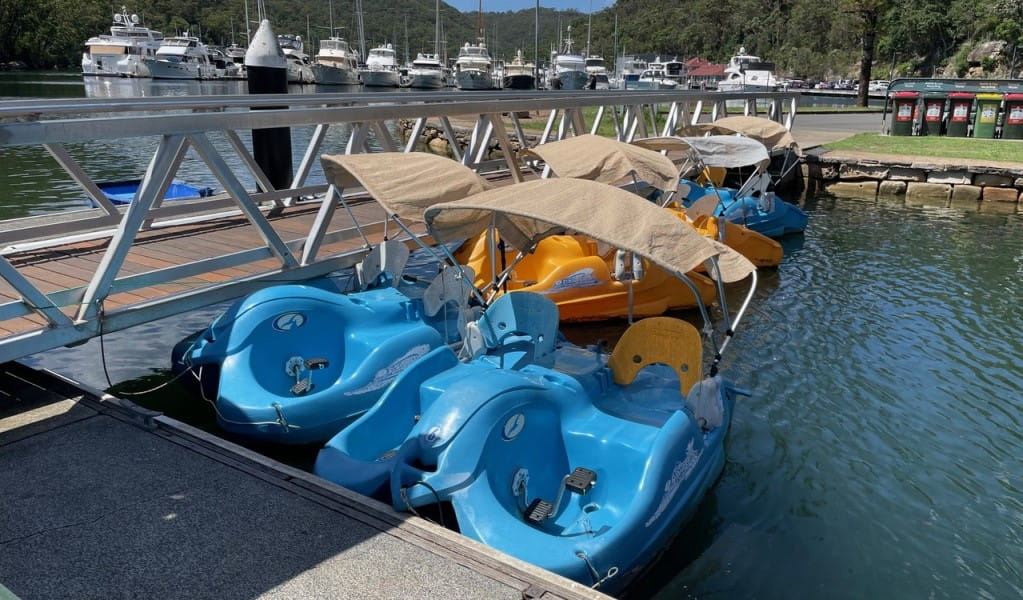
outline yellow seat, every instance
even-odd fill
[[[673,369],[679,377],[681,393],[685,398],[691,387],[701,379],[702,341],[698,330],[688,322],[668,317],[650,317],[637,322],[626,330],[612,352],[608,362],[616,384],[625,385],[631,384],[642,369],[651,364],[664,364]]]
[[[711,183],[716,187],[722,187],[727,172],[724,167],[714,166],[709,166],[704,168],[697,179],[697,183],[702,186]]]

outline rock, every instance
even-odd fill
[[[975,185],[957,185],[953,187],[951,194],[951,200],[954,202],[975,202],[980,200],[983,188]]]
[[[431,152],[442,155],[451,156],[451,151],[447,140],[443,138],[433,138],[428,141],[427,147]]]
[[[1019,196],[1019,192],[1014,188],[983,187],[982,200],[985,202],[993,202],[1014,203],[1018,202]]]
[[[935,183],[908,182],[906,194],[907,198],[920,199],[925,199],[946,200],[950,197],[952,186],[948,184]]]
[[[1007,46],[1007,42],[999,40],[980,43],[971,50],[967,57],[967,61],[972,65],[980,65],[986,57],[995,60],[999,59]]]
[[[949,171],[935,171],[928,173],[926,179],[928,183],[939,184],[972,184],[972,175],[967,171],[959,171],[951,170]]]
[[[878,196],[900,196],[906,194],[907,184],[905,181],[881,181],[878,187]]]
[[[880,180],[887,179],[889,175],[889,169],[882,165],[847,164],[842,164],[839,170],[839,178],[842,180],[858,180],[871,179]]]
[[[888,178],[893,181],[909,181],[924,182],[927,178],[927,172],[920,169],[916,169],[900,167],[890,167]]]
[[[1014,179],[1007,176],[986,173],[974,175],[973,184],[977,186],[988,187],[997,187],[1002,188],[1013,187],[1014,183]]]
[[[826,188],[827,192],[835,195],[844,196],[875,198],[878,192],[878,182],[874,180],[868,180],[866,181],[841,181],[829,184]]]

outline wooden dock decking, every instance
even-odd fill
[[[139,275],[267,246],[256,229],[241,213],[201,222],[159,228],[140,232],[120,270],[119,277]],[[92,240],[67,243],[9,253],[4,257],[23,275],[46,295],[83,289],[96,272],[112,239],[108,234]],[[251,277],[276,271],[282,266],[275,257],[203,271],[179,280],[148,285],[135,279],[127,289],[118,290],[118,282],[114,283],[114,291],[103,302],[107,310],[129,306],[240,278]],[[285,242],[302,241],[309,233],[319,207],[319,202],[288,208],[281,216],[269,217],[268,221]],[[353,229],[353,224],[343,210],[335,212],[330,232],[350,231],[345,240],[322,245],[319,255],[326,256],[358,251],[365,244]],[[32,314],[0,321],[0,335],[13,335],[46,326],[46,321],[39,315]],[[381,222],[386,217],[380,205],[368,199],[351,203],[352,212],[362,226]],[[0,279],[0,299],[17,300],[20,295],[8,284]],[[367,236],[371,242],[381,241],[383,235],[370,226]],[[76,303],[59,307],[71,318],[79,307]]]

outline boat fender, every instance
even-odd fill
[[[637,281],[642,279],[644,275],[644,268],[641,256],[620,249],[616,251],[615,260],[615,267],[614,278],[619,281]]]
[[[724,421],[724,408],[720,391],[721,382],[720,378],[715,376],[706,378],[694,385],[687,396],[685,401],[687,406],[692,412],[695,419],[703,431],[710,431],[720,426]]]

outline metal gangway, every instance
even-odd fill
[[[0,153],[13,146],[40,146],[97,208],[0,221],[0,363],[238,297],[274,282],[305,280],[354,265],[363,257],[371,242],[386,235],[383,212],[340,210],[336,190],[309,177],[320,155],[376,151],[411,152],[428,125],[441,132],[454,158],[488,176],[516,183],[528,172],[516,157],[517,148],[610,128],[619,140],[674,133],[680,126],[714,120],[736,110],[769,118],[791,128],[797,108],[799,92],[729,93],[698,91],[609,91],[569,92],[528,91],[266,95],[12,101],[0,103]],[[81,149],[110,139],[155,138],[155,147],[133,201],[127,207],[111,204],[82,162]],[[292,150],[300,157],[290,187],[275,190],[246,142],[252,129],[299,127],[312,132]],[[196,200],[163,203],[163,197],[187,155],[198,157],[215,177],[224,192]],[[544,128],[527,133],[519,114],[546,112]],[[328,131],[346,128],[344,145],[327,148]]]

